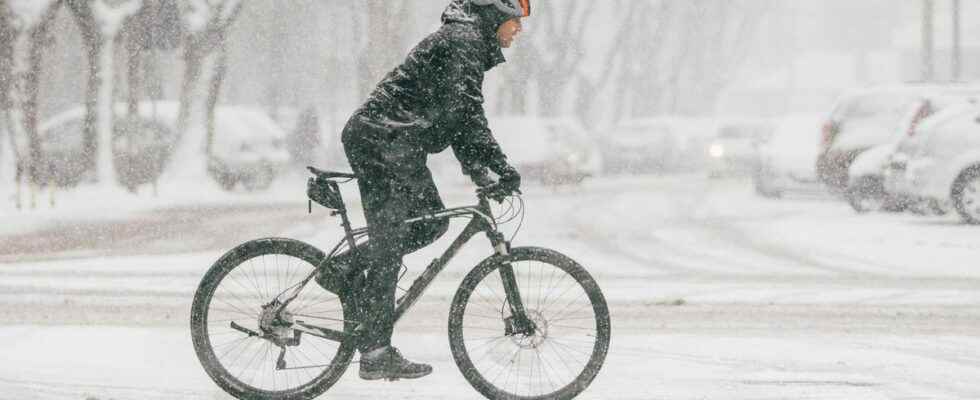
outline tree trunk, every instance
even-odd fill
[[[174,160],[174,177],[179,180],[199,180],[205,178],[207,167],[207,150],[209,110],[210,90],[216,57],[213,50],[205,49],[205,45],[199,41],[195,43],[187,43],[185,50],[185,72],[181,92],[180,108],[178,120],[178,131],[181,136]]]
[[[90,173],[95,172],[96,164],[96,155],[98,146],[97,125],[97,120],[99,61],[102,48],[102,39],[89,2],[80,0],[68,0],[64,3],[72,13],[77,26],[82,36],[82,42],[85,49],[88,66],[85,94],[85,106],[86,112],[83,125],[83,149],[85,160],[85,169]],[[96,176],[90,176],[92,180]]]
[[[85,104],[86,111],[83,126],[83,135],[84,149],[88,171],[96,172],[97,150],[99,146],[97,131],[97,114],[99,88],[100,62],[102,49],[101,40],[98,36],[92,37],[87,35],[83,35],[86,49],[88,66],[88,74],[86,83]]]
[[[180,143],[178,147],[174,165],[177,178],[192,178],[200,177],[207,165],[195,163],[201,153],[202,137],[199,129],[195,129],[199,124],[198,85],[204,62],[204,54],[200,41],[191,39],[186,43],[184,51],[184,61],[185,67],[181,89],[180,102],[178,118],[178,132],[180,136]]]
[[[43,51],[47,22],[41,22],[38,27],[32,30],[30,39],[29,62],[29,68],[24,79],[24,99],[22,106],[24,118],[23,122],[28,146],[28,163],[25,168],[28,178],[36,185],[43,186],[50,182],[42,182],[38,162],[41,158],[41,148],[38,133],[38,102],[40,82],[40,77],[42,73]]]
[[[15,159],[12,132],[9,128],[11,123],[9,116],[9,110],[11,106],[10,97],[11,85],[14,79],[13,68],[13,46],[16,35],[12,25],[8,7],[0,7],[0,119],[2,123],[0,127],[0,161],[0,181],[7,182],[13,178],[13,174]]]
[[[365,47],[357,61],[358,65],[360,95],[366,97],[388,70],[393,67],[393,54],[402,54],[403,49],[398,49],[399,32],[401,28],[396,11],[392,9],[392,2],[385,0],[368,0],[365,2],[369,21],[363,26],[365,31],[356,34],[368,36]]]
[[[98,145],[97,152],[97,174],[99,184],[106,187],[114,185],[117,181],[113,161],[113,143],[112,139],[114,119],[114,70],[113,66],[115,45],[115,36],[106,36],[98,59],[99,65],[99,73],[97,79],[99,83],[98,89],[97,126]]]
[[[244,2],[219,2],[211,6],[209,19],[203,30],[192,32],[186,37],[184,54],[185,70],[181,91],[180,108],[178,118],[178,130],[181,137],[173,162],[174,168],[173,178],[180,180],[200,180],[206,176],[208,159],[201,159],[211,152],[210,141],[214,138],[213,129],[214,109],[218,100],[225,73],[225,34],[240,13]],[[229,11],[228,6],[235,7]]]
[[[125,32],[125,39],[127,54],[127,80],[127,114],[129,118],[139,115],[139,106],[141,91],[144,85],[141,70],[142,47],[137,42],[138,38],[130,32]],[[131,146],[128,150],[133,150]]]
[[[215,134],[215,114],[216,106],[220,97],[221,89],[227,70],[227,47],[223,39],[217,50],[217,54],[214,61],[214,70],[211,74],[206,107],[207,123],[207,137],[205,147],[205,153],[208,158],[212,156]]]

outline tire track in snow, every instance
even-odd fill
[[[757,269],[759,264],[707,252],[703,248],[693,248],[667,240],[654,233],[634,238],[632,242],[642,242],[644,251],[638,252],[621,243],[621,237],[607,235],[597,228],[595,219],[585,220],[575,211],[597,203],[599,197],[606,205],[624,201],[628,204],[642,203],[637,197],[650,194],[653,189],[668,190],[675,195],[670,197],[672,210],[676,210],[676,215],[664,221],[649,221],[658,228],[694,230],[695,235],[717,238],[724,242],[749,251],[752,256],[791,262],[795,265],[825,273],[852,275],[855,271],[826,264],[791,250],[774,247],[768,243],[762,245],[753,242],[747,232],[723,231],[731,225],[731,220],[716,215],[708,218],[698,217],[698,212],[703,210],[714,193],[704,187],[662,187],[664,181],[651,181],[641,185],[630,186],[630,190],[603,192],[605,191],[590,192],[585,196],[575,196],[576,204],[569,208],[568,220],[572,221],[576,229],[589,237],[589,243],[598,244],[602,249],[624,257],[646,266],[654,266],[671,274],[707,277],[727,277],[753,275],[753,273],[725,274],[713,269],[694,267],[694,259],[699,264],[727,265],[740,270]],[[633,217],[629,215],[616,215],[619,220]],[[773,217],[770,215],[751,219],[760,220]],[[766,260],[765,265],[781,264]],[[688,259],[686,263],[671,260]]]

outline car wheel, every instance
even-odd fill
[[[933,199],[929,199],[927,203],[930,210],[933,213],[938,216],[943,216],[948,213],[948,209],[941,204],[939,200]]]
[[[973,167],[962,172],[953,185],[952,198],[955,208],[965,222],[972,224],[980,224],[980,167]]]
[[[237,180],[229,176],[223,174],[218,177],[217,180],[221,188],[226,191],[232,191],[237,183]]]
[[[263,166],[256,171],[254,175],[248,177],[247,179],[243,180],[243,185],[247,191],[251,191],[264,190],[269,188],[275,177],[275,172],[271,167]]]
[[[872,176],[865,176],[858,179],[853,185],[849,185],[845,191],[845,196],[848,202],[855,211],[859,213],[864,213],[882,210],[886,202],[886,197],[882,180],[878,177]]]

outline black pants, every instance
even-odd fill
[[[369,240],[358,246],[358,253],[368,274],[365,289],[360,296],[361,316],[366,330],[357,346],[363,353],[390,344],[394,323],[393,318],[396,286],[403,256],[430,244],[444,234],[448,227],[448,220],[419,222],[404,225],[403,220],[443,209],[444,206],[426,163],[427,154],[421,149],[393,138],[389,131],[361,121],[356,114],[348,123],[342,134],[344,149],[354,173],[358,175],[358,183],[368,228]]]

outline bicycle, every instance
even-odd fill
[[[352,174],[307,168],[316,176],[307,181],[311,213],[313,201],[333,210],[344,230],[344,238],[327,254],[304,242],[282,238],[265,238],[246,242],[227,252],[206,272],[194,296],[190,322],[194,349],[207,374],[225,391],[240,399],[308,399],[319,396],[336,383],[352,361],[358,329],[357,289],[363,285],[364,271],[350,272],[342,278],[348,285],[333,292],[308,284],[320,273],[339,274],[329,263],[332,257],[366,239],[367,228],[352,229],[339,185],[357,178]],[[405,224],[430,219],[470,218],[470,222],[439,258],[435,259],[396,301],[395,322],[402,318],[460,249],[479,232],[485,233],[495,251],[467,274],[452,300],[448,328],[451,354],[467,382],[488,399],[572,399],[585,390],[597,375],[608,352],[611,328],[607,304],[597,283],[579,263],[555,251],[537,247],[510,247],[493,214],[486,194],[478,192],[478,205],[452,208],[405,220]]]

